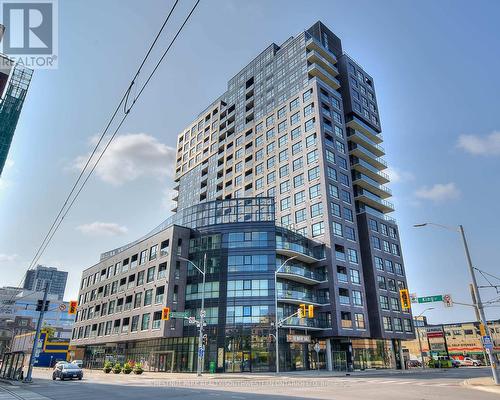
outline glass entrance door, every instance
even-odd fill
[[[347,371],[347,356],[345,351],[334,351],[332,352],[332,356],[333,370],[336,371]]]
[[[241,368],[241,372],[251,372],[251,353],[249,352],[242,352],[242,359]]]

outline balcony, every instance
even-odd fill
[[[357,171],[361,173],[382,184],[390,182],[389,176],[385,173],[380,171],[376,168],[367,162],[362,159],[357,159],[352,162],[352,167]]]
[[[277,237],[276,246],[276,253],[290,257],[294,257],[298,260],[309,264],[317,262],[321,260],[321,258],[315,258],[319,256],[310,249],[300,244],[287,241],[278,240]]]
[[[315,319],[304,318],[292,317],[283,323],[280,327],[287,328],[301,328],[311,330],[320,330],[327,329],[331,328],[326,321],[322,321],[314,318]]]
[[[277,274],[277,278],[278,277],[293,281],[306,284],[317,284],[326,281],[325,276],[322,274],[300,267],[291,265],[283,267]]]
[[[369,191],[384,199],[391,197],[392,193],[391,189],[386,186],[380,184],[376,181],[372,179],[365,175],[360,174],[356,174],[352,185],[356,185]]]
[[[378,157],[373,153],[361,145],[355,143],[351,143],[351,149],[349,150],[349,154],[353,155],[366,161],[372,165],[379,170],[387,169],[387,162],[382,158]]]
[[[312,63],[317,63],[321,65],[324,69],[334,77],[338,75],[339,74],[338,70],[335,66],[334,64],[329,61],[318,52],[319,51],[312,50],[307,53],[307,60]]]
[[[348,138],[349,140],[362,146],[369,150],[373,154],[378,157],[385,155],[384,148],[359,131],[357,130],[353,130]]]
[[[329,50],[324,47],[318,40],[313,37],[310,37],[306,42],[306,49],[309,50],[317,51],[318,52],[325,58],[333,64],[337,64],[337,59],[335,55]]]
[[[329,73],[317,63],[312,63],[308,68],[308,72],[310,76],[319,78],[319,79],[327,84],[336,90],[340,88],[340,83],[334,76]]]
[[[318,306],[324,304],[328,303],[324,300],[320,299],[315,295],[309,292],[305,292],[292,290],[278,290],[278,301],[293,304],[297,304],[299,305],[305,303],[316,305]]]
[[[365,190],[361,189],[355,196],[355,200],[360,201],[375,209],[380,211],[385,214],[394,211],[394,207],[392,203],[382,199],[371,193]]]
[[[359,131],[365,135],[370,139],[377,144],[383,143],[383,139],[382,135],[375,131],[375,130],[359,119],[355,117],[350,121],[346,122],[346,126],[355,130]]]

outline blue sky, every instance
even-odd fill
[[[122,129],[109,153],[40,261],[70,271],[66,298],[75,298],[82,269],[97,263],[101,252],[117,247],[146,233],[169,215],[172,152],[178,132],[225,89],[227,80],[272,42],[279,44],[321,19],[342,39],[344,50],[357,60],[375,79],[388,163],[394,180],[392,184],[410,289],[420,295],[450,293],[457,302],[470,302],[468,291],[469,278],[459,236],[448,231],[431,228],[413,229],[413,223],[429,221],[466,227],[474,262],[480,268],[500,277],[497,200],[500,195],[497,172],[500,166],[500,77],[500,54],[498,50],[500,2],[478,1],[473,7],[466,1],[267,1],[203,0],[192,19]],[[8,163],[0,181],[0,284],[17,285],[75,178],[80,161],[91,149],[92,138],[99,133],[123,92],[170,7],[172,1],[84,1],[59,2],[59,68],[55,70],[36,70],[14,139]],[[470,308],[457,305],[448,310],[438,303],[428,315],[432,323],[474,319]],[[177,27],[192,3],[183,0],[173,21]],[[490,307],[487,314],[489,318],[500,318],[500,307]],[[482,290],[484,301],[495,297],[495,290]],[[425,309],[415,306],[415,314]]]

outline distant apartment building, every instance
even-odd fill
[[[304,319],[293,317],[283,322],[279,337],[280,347],[279,362],[282,370],[329,369],[339,370],[402,366],[402,341],[415,338],[411,312],[401,306],[399,290],[408,288],[396,221],[387,215],[395,209],[390,202],[384,150],[373,78],[342,49],[341,40],[320,22],[281,45],[272,44],[229,81],[227,90],[178,135],[175,175],[175,215],[149,234],[131,244],[101,255],[101,262],[83,272],[79,298],[79,309],[71,343],[82,351],[82,357],[98,364],[108,358],[133,359],[146,363],[151,370],[193,371],[196,367],[197,349],[196,328],[182,320],[162,321],[161,310],[164,305],[196,317],[200,312],[202,287],[200,275],[183,257],[201,266],[206,254],[209,268],[205,288],[208,342],[205,351],[205,368],[213,361],[218,372],[274,371],[276,354],[272,336],[276,322],[293,315],[300,304],[314,305],[314,318]],[[313,347],[319,344],[318,358]]]
[[[32,76],[32,70],[29,69],[18,63],[14,63],[7,55],[0,53],[0,176],[1,176],[7,157],[18,120]],[[4,27],[0,24],[0,42],[3,35]]]
[[[60,271],[54,267],[49,267],[38,265],[35,269],[27,271],[23,284],[23,288],[36,291],[43,291],[46,284],[49,284],[49,294],[55,294],[59,300],[63,300],[67,281],[68,272],[64,271]]]

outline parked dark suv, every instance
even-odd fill
[[[61,380],[70,379],[76,378],[80,380],[83,378],[83,373],[82,369],[75,364],[68,363],[66,364],[58,365],[53,372],[52,379],[55,380],[58,378]]]

